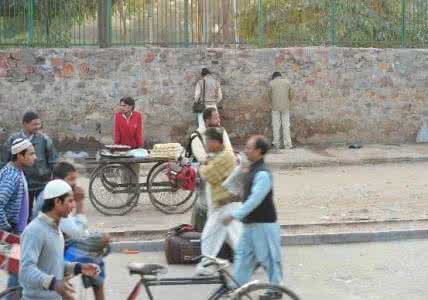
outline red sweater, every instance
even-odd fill
[[[127,145],[133,149],[143,147],[143,117],[139,112],[133,111],[131,117],[127,119],[120,113],[115,113],[114,138],[114,144]]]

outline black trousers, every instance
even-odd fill
[[[33,204],[35,200],[43,190],[44,189],[39,189],[41,190],[37,190],[29,191],[29,217],[27,223],[28,224],[33,218],[32,214]],[[35,215],[34,217],[36,217]]]

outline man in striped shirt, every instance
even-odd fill
[[[12,142],[11,151],[12,156],[10,162],[0,170],[0,229],[20,235],[27,224],[27,220],[29,215],[29,207],[28,186],[22,168],[31,166],[36,158],[34,147],[29,140],[18,138]],[[17,274],[10,274],[7,285],[11,287],[18,285],[18,278]]]

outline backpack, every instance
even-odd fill
[[[192,142],[195,138],[199,138],[202,143],[203,143],[203,139],[202,136],[199,131],[196,130],[191,133],[191,134],[185,149],[185,157],[191,159],[189,158],[193,158],[196,162],[196,158],[193,156],[192,147]]]

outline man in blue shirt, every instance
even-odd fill
[[[4,167],[0,171],[0,229],[9,232],[20,235],[26,226],[29,213],[28,190],[26,179],[23,172],[23,168],[31,166],[36,158],[34,148],[30,141],[23,139],[16,139],[12,144],[10,149],[12,154],[11,161]],[[9,276],[7,286],[13,287],[18,285],[18,275],[10,273]]]
[[[253,274],[258,263],[264,268],[268,275],[270,283],[280,285],[282,280],[281,248],[280,239],[280,227],[277,221],[277,215],[273,199],[273,187],[271,171],[267,168],[264,162],[264,157],[268,150],[270,144],[266,138],[262,136],[253,136],[248,141],[245,147],[245,153],[248,159],[251,163],[249,170],[244,179],[244,191],[243,204],[241,208],[236,210],[229,216],[224,219],[224,224],[227,225],[233,220],[240,220],[243,224],[243,232],[235,252],[234,277],[240,285],[247,283]]]

